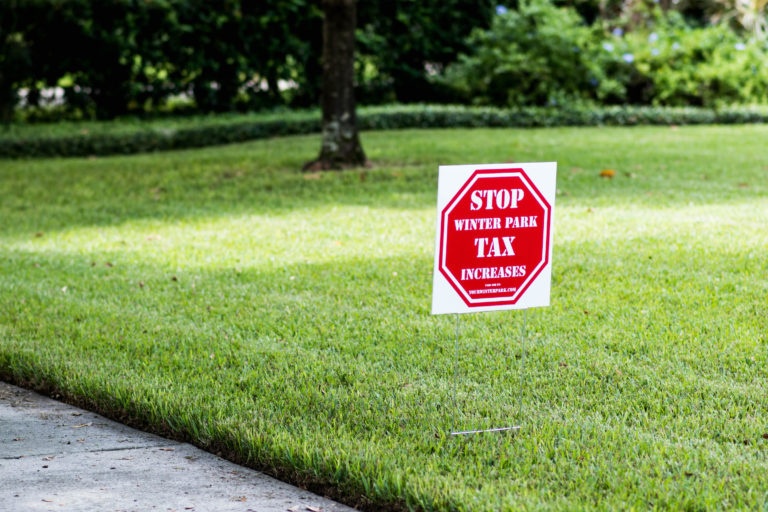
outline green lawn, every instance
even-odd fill
[[[319,136],[284,138],[209,149],[112,158],[0,161],[0,375],[61,394],[126,421],[139,422],[358,505],[464,511],[538,509],[768,509],[768,188],[767,125],[719,127],[435,130],[363,133],[372,169],[305,175],[297,170],[319,150]],[[558,160],[558,190],[554,227],[552,307],[528,312],[524,386],[519,387],[521,311],[462,315],[457,414],[452,407],[454,316],[429,316],[438,164]],[[445,433],[455,427],[501,426],[520,421],[521,432],[452,438]],[[606,167],[617,171],[613,180],[598,177]]]

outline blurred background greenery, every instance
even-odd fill
[[[418,102],[505,106],[585,107],[610,105],[699,106],[710,108],[768,103],[768,83],[765,0],[503,0],[372,0],[358,3],[356,77],[358,102],[367,105]],[[318,104],[321,84],[322,11],[314,0],[7,0],[0,3],[0,117],[5,121],[48,121],[66,119],[108,119],[126,115],[145,116],[310,107]]]

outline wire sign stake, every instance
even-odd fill
[[[552,230],[556,185],[556,162],[440,166],[438,180],[437,215],[433,279],[432,314],[456,313],[456,337],[453,392],[454,411],[458,414],[456,400],[459,354],[459,314],[465,313],[517,309],[523,309],[521,376],[521,390],[524,379],[525,348],[527,308],[549,306],[551,282]],[[494,428],[450,432],[455,435],[520,429],[520,425]],[[519,406],[522,411],[522,395]]]

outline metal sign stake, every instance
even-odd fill
[[[522,353],[520,367],[520,390],[518,404],[518,415],[522,417],[523,397],[523,392],[525,380],[525,362],[526,340],[527,309],[523,309],[523,321],[521,333],[522,343]],[[457,312],[456,319],[455,356],[454,361],[453,398],[454,412],[454,421],[458,421],[459,413],[456,397],[457,393],[458,370],[459,348],[459,315]],[[465,435],[489,432],[499,432],[515,430],[520,430],[522,425],[482,429],[466,430],[460,431],[455,429],[449,433],[452,436]]]

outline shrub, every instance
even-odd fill
[[[565,104],[618,104],[722,107],[726,105],[766,103],[768,99],[768,48],[764,42],[745,41],[725,26],[694,28],[687,26],[680,16],[674,13],[666,15],[651,12],[647,20],[653,28],[637,30],[626,34],[620,28],[609,32],[601,26],[585,27],[573,9],[555,7],[549,0],[528,0],[521,3],[519,9],[496,17],[490,29],[474,31],[469,40],[475,52],[463,56],[449,70],[445,80],[467,101],[480,105],[513,106],[535,106]]]
[[[622,41],[616,41],[617,52],[620,47],[634,57],[634,64],[639,74],[645,77],[651,89],[644,102],[660,105],[695,105],[717,108],[732,104],[752,104],[768,102],[768,69],[764,64],[768,59],[768,52],[764,43],[755,41],[743,41],[734,32],[723,26],[717,26],[695,29],[679,24],[661,23],[653,31],[632,33]]]
[[[585,91],[590,90],[590,70],[589,55],[585,54],[592,33],[573,9],[556,7],[548,0],[527,0],[520,2],[519,10],[507,10],[496,16],[488,30],[475,30],[468,39],[468,46],[475,49],[473,53],[460,56],[459,61],[448,69],[445,80],[470,103],[502,106],[539,106],[569,103],[585,98]]]

